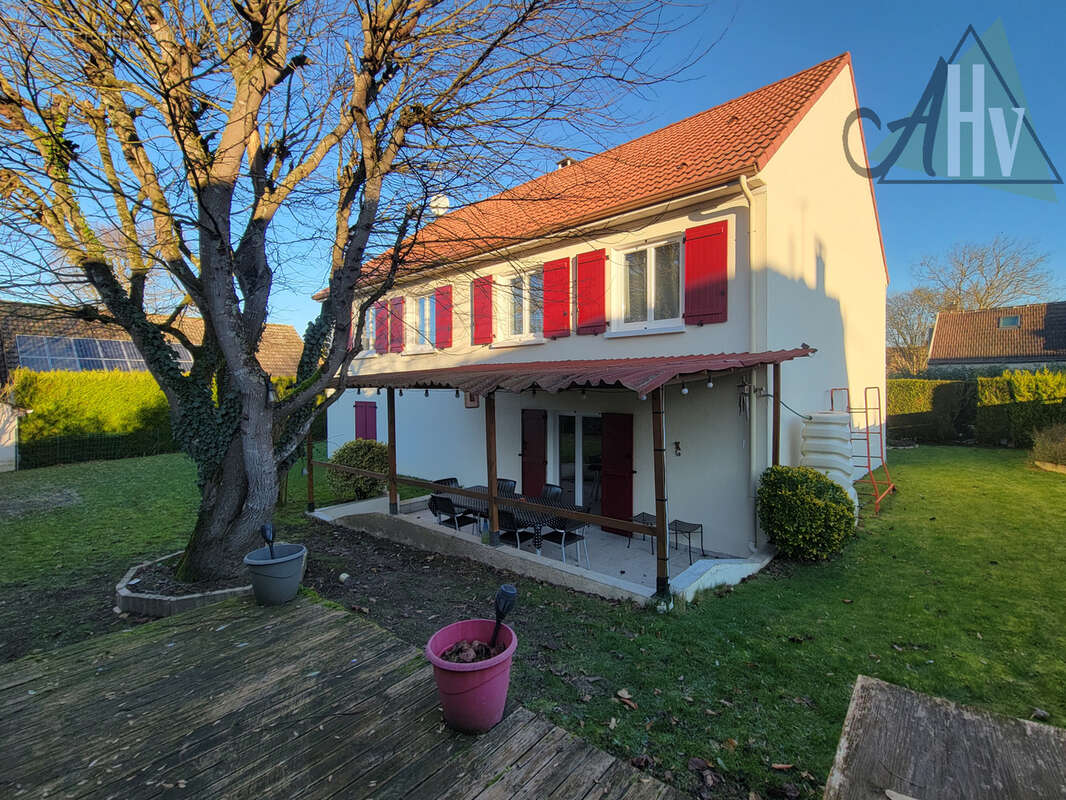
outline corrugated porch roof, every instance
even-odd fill
[[[572,388],[625,388],[644,394],[677,379],[702,373],[718,373],[783,362],[813,354],[817,350],[805,345],[798,348],[754,353],[731,353],[610,359],[483,363],[431,369],[349,375],[342,380],[344,388],[375,388],[456,389],[481,395],[498,390],[517,392],[532,389],[555,392]]]

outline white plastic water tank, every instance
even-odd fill
[[[810,413],[811,419],[804,423],[802,435],[801,454],[801,464],[816,469],[843,487],[858,510],[858,498],[852,480],[852,446],[849,414],[842,412],[823,411]]]

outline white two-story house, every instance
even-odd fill
[[[565,499],[600,515],[626,521],[642,513],[703,525],[705,554],[746,557],[766,544],[756,525],[753,498],[760,473],[773,462],[799,464],[802,413],[827,409],[833,388],[884,388],[886,265],[872,183],[849,164],[841,134],[857,102],[850,57],[846,54],[588,159],[569,163],[513,190],[441,216],[426,226],[418,262],[406,265],[390,294],[371,310],[343,395],[329,410],[330,449],[356,437],[387,439],[386,389],[395,389],[395,447],[398,473],[434,480],[449,475],[467,487],[487,481],[485,394],[494,395],[496,475],[513,479],[522,494],[537,495],[545,483],[561,485]],[[656,424],[663,434],[665,499],[656,493]],[[846,144],[856,162],[866,163],[860,128],[852,125]],[[689,556],[671,542],[672,575],[688,568]],[[628,548],[654,574],[647,546]]]

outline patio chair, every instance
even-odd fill
[[[562,490],[561,486],[548,483],[544,483],[540,497],[542,499],[551,502],[556,502],[561,500],[562,494]]]
[[[581,566],[580,561],[581,551],[583,545],[585,555],[586,569],[591,570],[591,564],[589,555],[587,537],[583,532],[587,525],[583,522],[569,519],[557,518],[548,523],[548,529],[542,535],[542,539],[559,545],[561,549],[562,563],[567,564],[567,555],[566,548],[568,544],[574,544],[576,549],[577,565]]]
[[[460,485],[458,478],[452,477],[446,477],[432,481],[436,484],[446,487],[454,487],[458,488]]]
[[[632,517],[632,521],[639,524],[655,527],[657,521],[655,515],[649,514],[645,512],[641,512]],[[629,548],[634,534],[630,534],[627,544],[627,548]],[[641,534],[642,542],[645,538],[645,534]],[[654,536],[653,538],[653,552],[654,550]]]
[[[477,525],[478,517],[465,511],[458,511],[450,498],[434,494],[429,497],[428,508],[433,513],[439,524],[450,525],[458,532],[466,525]]]
[[[675,550],[679,549],[679,536],[687,536],[689,561],[691,566],[692,560],[692,536],[698,531],[700,538],[700,547],[701,555],[706,556],[703,540],[703,525],[700,523],[690,523],[674,519],[668,525],[668,532],[674,535],[675,541]]]
[[[515,495],[516,491],[516,481],[511,479],[501,478],[497,478],[497,496],[508,495]]]
[[[502,508],[498,510],[498,520],[501,540],[514,540],[516,549],[521,549],[521,533],[523,529],[513,512]]]

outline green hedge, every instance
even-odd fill
[[[1008,371],[998,378],[978,378],[977,438],[981,443],[997,445],[1004,444],[1027,448],[1032,446],[1034,432],[1058,423],[1066,422],[1066,373],[1043,370],[1038,372]]]
[[[20,469],[94,460],[134,457],[178,450],[171,434],[169,411],[166,399],[151,375],[146,372],[65,371],[41,372],[18,369],[12,375],[11,400],[20,407],[32,409],[32,413],[21,419],[19,427],[19,457]],[[326,439],[326,414],[320,414],[311,430],[316,441]],[[281,378],[276,380],[281,392],[292,380]]]
[[[120,458],[175,451],[177,448],[171,436],[167,401],[151,375],[146,372],[35,372],[19,368],[13,375],[13,400],[19,406],[32,409],[32,413],[21,419],[19,427],[19,458],[21,469],[107,458]]]
[[[888,431],[893,438],[910,438],[926,442],[952,442],[969,435],[976,418],[977,386],[971,381],[930,380],[929,379],[888,379],[886,407]]]

